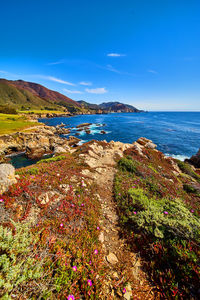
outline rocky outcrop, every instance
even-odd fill
[[[71,146],[78,143],[79,139],[73,137],[68,140],[59,136],[59,134],[64,133],[69,133],[68,129],[58,127],[58,128],[46,126],[39,126],[27,131],[14,133],[9,135],[5,135],[0,137],[0,155],[6,155],[14,152],[18,152],[25,151],[26,155],[30,158],[38,158],[42,157],[45,153],[52,153],[55,151],[56,153],[60,153],[62,147],[65,151],[65,152],[70,150],[69,144]]]
[[[200,148],[198,152],[196,153],[198,154],[193,155],[191,158],[186,160],[188,162],[194,166],[194,167],[199,168],[200,168]]]
[[[11,185],[17,182],[15,176],[15,169],[11,164],[7,164],[3,163],[4,164],[0,164],[0,194],[3,194],[9,187]]]
[[[146,148],[150,149],[154,149],[158,146],[155,144],[150,140],[146,138],[142,137],[138,139],[137,142],[139,144]]]

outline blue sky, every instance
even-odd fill
[[[141,109],[152,110],[193,110],[200,111],[200,0],[186,0],[63,0],[1,0],[0,37],[0,77],[10,79],[20,79],[40,83],[51,89],[56,90],[76,100],[84,100],[94,103],[100,103],[104,101],[119,101],[131,104]]]

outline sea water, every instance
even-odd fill
[[[64,123],[66,128],[72,128],[70,135],[76,135],[77,131],[75,127],[82,123],[93,123],[89,128],[91,133],[87,134],[85,131],[79,132],[81,136],[76,136],[81,139],[81,144],[92,139],[98,140],[115,141],[120,141],[126,143],[132,143],[142,136],[152,140],[157,145],[157,149],[168,155],[184,160],[197,152],[200,147],[200,112],[149,112],[147,113],[119,113],[95,115],[84,115],[69,117],[59,117],[48,119],[39,119],[48,125],[53,126]],[[103,129],[106,133],[104,134],[100,133]]]

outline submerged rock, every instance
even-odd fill
[[[83,123],[78,125],[75,127],[78,128],[89,126],[93,124],[91,123]]]

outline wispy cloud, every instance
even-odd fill
[[[89,93],[96,94],[103,94],[109,92],[105,89],[107,88],[102,87],[104,88],[100,88],[90,89],[86,88],[85,91]]]
[[[91,86],[92,84],[92,82],[88,82],[82,81],[78,84],[85,86]]]
[[[3,70],[0,70],[0,73],[4,74],[8,74],[8,72]]]
[[[112,72],[123,75],[136,76],[136,74],[123,71],[121,71],[117,69],[110,64],[106,65],[105,67],[101,67],[101,68],[109,71]]]
[[[63,84],[70,85],[70,86],[74,86],[76,85],[72,83],[58,78],[51,76],[38,75],[38,77],[44,79],[56,82]]]
[[[61,60],[60,60],[53,62],[47,63],[47,65],[55,65],[64,64],[65,62],[65,60],[63,59]]]
[[[113,66],[109,64],[107,65],[106,65],[105,69],[112,72],[120,74],[122,74],[124,73],[120,71],[113,67]]]
[[[82,94],[84,93],[78,90],[73,90],[65,89],[64,87],[63,91],[67,93],[76,94]]]
[[[108,53],[107,56],[110,57],[121,57],[126,56],[126,54],[112,53]]]
[[[147,72],[154,74],[158,74],[158,72],[152,69],[148,69],[150,70],[147,70]]]

